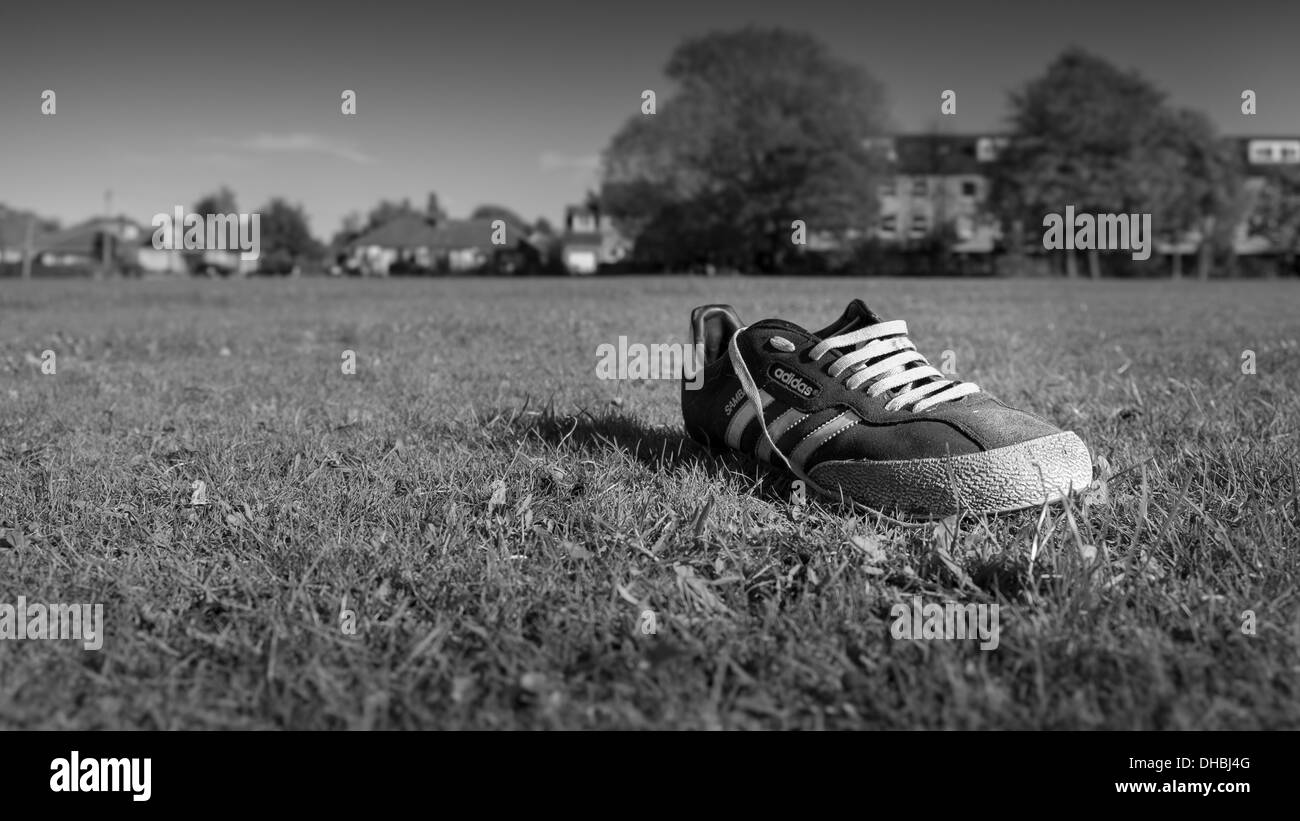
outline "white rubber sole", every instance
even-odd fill
[[[977,513],[999,513],[1040,506],[1087,488],[1092,482],[1092,462],[1087,447],[1074,432],[1064,432],[988,451],[952,457],[889,461],[837,461],[820,463],[809,470],[804,478],[813,490],[828,498],[849,500],[880,511],[895,511],[924,516],[945,516],[962,510]]]

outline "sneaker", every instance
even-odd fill
[[[703,352],[702,373],[684,373],[682,404],[687,434],[705,446],[729,449],[792,472],[810,489],[827,497],[849,500],[879,510],[941,517],[961,510],[992,513],[1042,505],[1088,487],[1092,479],[1091,455],[1080,438],[1033,414],[1008,407],[972,383],[950,378],[931,366],[910,341],[904,321],[883,321],[860,300],[854,300],[836,322],[815,334],[781,319],[767,319],[745,327],[729,305],[704,305],[691,312],[691,339]]]

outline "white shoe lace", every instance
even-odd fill
[[[880,361],[852,372],[844,382],[851,391],[867,385],[867,394],[873,397],[922,380],[929,380],[894,397],[886,403],[885,409],[892,412],[911,407],[912,412],[918,413],[940,404],[980,392],[977,384],[949,379],[931,365],[908,338],[906,322],[898,320],[878,323],[858,330],[824,339],[808,352],[815,362],[834,349],[862,346],[839,357],[830,366],[827,373],[836,379],[857,364],[883,357]],[[771,448],[792,471],[801,476],[772,440],[765,421],[759,390],[740,353],[737,341],[747,326],[735,330],[728,347],[729,358],[748,400],[756,406],[761,432]]]
[[[952,380],[933,367],[908,338],[906,321],[898,320],[878,323],[859,330],[825,339],[810,350],[809,355],[816,362],[830,350],[861,345],[861,347],[836,359],[828,369],[829,376],[836,378],[857,364],[882,357],[887,357],[852,373],[844,383],[852,391],[868,383],[867,393],[873,397],[918,381],[933,379],[900,394],[887,402],[884,409],[893,412],[911,407],[912,412],[921,412],[944,402],[952,401],[980,391],[974,383]]]

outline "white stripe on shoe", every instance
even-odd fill
[[[756,452],[757,458],[765,462],[771,462],[773,443],[787,431],[807,418],[807,414],[792,408],[787,410],[775,419],[768,427],[770,439],[764,438],[759,440]]]
[[[726,445],[738,451],[744,431],[757,416],[758,411],[753,401],[745,401],[735,412],[727,429],[725,436]],[[775,399],[765,391],[760,390],[759,395],[764,409]]]
[[[807,460],[817,449],[835,436],[857,423],[855,416],[846,411],[831,419],[807,434],[798,444],[791,455],[790,460],[801,472]]]

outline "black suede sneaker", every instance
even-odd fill
[[[908,338],[904,321],[883,321],[860,300],[854,300],[836,322],[815,334],[781,319],[767,319],[746,327],[729,305],[705,305],[693,310],[691,320],[692,342],[703,346],[703,376],[686,374],[681,397],[686,431],[697,442],[715,448],[727,448],[789,470],[815,492],[880,510],[941,517],[962,510],[991,513],[1037,506],[1085,489],[1093,479],[1090,455],[1081,439],[1030,413],[1008,407],[970,383],[950,378],[931,366]]]

